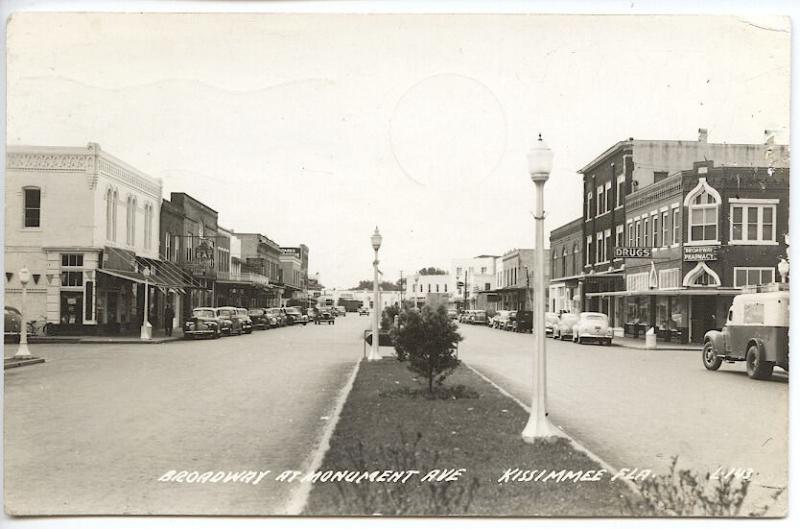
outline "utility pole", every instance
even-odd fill
[[[403,304],[403,293],[404,289],[403,272],[404,271],[400,270],[400,307],[402,310]]]
[[[467,299],[468,291],[468,271],[465,266],[465,270],[464,291],[464,310],[468,310],[468,297]]]

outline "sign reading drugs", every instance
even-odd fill
[[[615,247],[613,251],[613,258],[652,258],[652,249],[644,247]]]
[[[684,262],[713,261],[718,260],[718,254],[719,246],[684,246],[683,251],[684,256],[683,258]]]

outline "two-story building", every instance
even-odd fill
[[[639,337],[650,327],[654,328],[660,341],[701,343],[706,330],[722,327],[731,299],[744,287],[775,282],[778,261],[787,254],[785,240],[788,233],[789,168],[717,166],[714,160],[695,162],[693,169],[680,172],[626,197],[626,247],[638,251],[624,258],[625,287],[623,291],[589,294],[589,297],[605,298],[627,335]]]
[[[555,313],[568,312],[579,313],[581,309],[581,297],[580,290],[583,274],[583,216],[551,231],[550,235],[551,263],[549,293],[550,311]]]
[[[742,167],[788,167],[789,159],[788,146],[775,144],[771,136],[767,137],[764,144],[743,144],[709,143],[707,129],[699,129],[698,141],[652,140],[635,140],[631,138],[615,144],[578,171],[583,177],[583,224],[584,274],[582,292],[584,310],[600,311],[609,315],[612,326],[619,327],[618,315],[609,296],[588,295],[625,290],[625,275],[622,258],[614,256],[614,247],[625,247],[626,222],[625,197],[667,178],[672,173],[691,169],[695,161],[714,160],[717,166]],[[653,230],[648,217],[646,229],[643,218],[640,230]],[[644,242],[642,234],[639,242]]]
[[[252,273],[254,280],[260,276],[266,278],[267,284],[261,284],[255,283],[247,294],[247,298],[251,300],[250,306],[267,307],[275,307],[280,306],[284,288],[282,274],[281,256],[282,252],[280,246],[265,235],[258,233],[237,233],[236,236],[241,242],[242,273]]]
[[[450,306],[454,303],[454,286],[455,282],[449,273],[439,274],[424,274],[416,273],[407,278],[405,282],[406,288],[406,292],[405,299],[419,307],[428,304],[444,304]]]
[[[304,243],[296,247],[281,247],[281,251],[280,260],[284,291],[284,299],[283,304],[308,304],[309,300],[308,295],[308,271],[309,253],[308,248]]]
[[[82,147],[9,146],[7,150],[5,186],[5,242],[6,304],[19,307],[22,298],[18,271],[24,266],[31,271],[32,280],[28,287],[26,320],[47,320],[56,333],[95,334],[109,332],[138,332],[144,313],[144,283],[148,281],[153,293],[181,287],[180,280],[163,271],[159,257],[159,218],[162,189],[162,180],[148,175],[102,150],[98,144],[92,143]]]
[[[499,284],[492,292],[497,298],[497,309],[512,310],[533,310],[534,299],[538,294],[534,290],[535,249],[512,249],[502,255],[502,274]],[[545,248],[545,266],[543,271],[545,278],[545,290],[542,294],[546,301],[549,294],[547,286],[550,280],[550,249]]]
[[[490,292],[493,290],[495,282],[496,264],[498,256],[484,254],[469,258],[454,259],[451,264],[450,275],[453,281],[449,288],[454,292],[453,300],[457,309],[479,309],[486,310],[490,301],[492,300]]]

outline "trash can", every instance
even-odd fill
[[[654,327],[650,327],[647,331],[645,335],[645,349],[656,349],[657,337]]]

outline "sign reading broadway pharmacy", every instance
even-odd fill
[[[652,249],[644,247],[615,247],[613,251],[613,258],[652,258]]]
[[[683,246],[683,258],[684,262],[715,261],[718,259],[718,254],[719,246]]]

